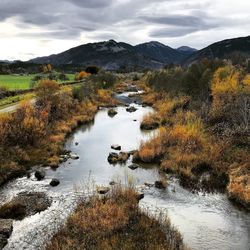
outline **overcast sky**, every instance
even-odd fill
[[[0,44],[1,52],[0,59],[19,59],[26,60],[35,57],[57,53],[81,44],[112,39],[135,44],[156,40],[175,48],[180,46],[186,45],[200,49],[214,42],[228,38],[250,35],[250,0],[244,0],[139,0],[0,0]]]

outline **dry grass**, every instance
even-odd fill
[[[25,102],[21,104],[19,111],[12,114],[2,114],[0,117],[0,156],[2,163],[0,167],[0,185],[9,179],[15,177],[24,172],[24,169],[36,164],[47,164],[53,167],[57,167],[59,163],[58,156],[62,150],[65,139],[68,134],[79,125],[93,121],[95,115],[98,109],[98,105],[114,105],[114,101],[112,97],[112,93],[108,90],[99,90],[97,94],[93,98],[85,100],[81,102],[72,98],[71,90],[68,88],[55,92],[58,88],[56,82],[45,82],[45,88],[42,82],[38,89],[39,101],[39,107],[33,105],[29,103]],[[15,164],[16,168],[11,168],[12,161]],[[51,90],[46,89],[51,85]]]
[[[207,112],[204,121],[200,115],[200,108],[202,104],[195,106],[190,97],[184,96],[171,96],[171,94],[155,93],[150,90],[149,93],[142,96],[146,103],[153,105],[155,112],[145,116],[142,125],[150,126],[160,121],[162,127],[151,140],[140,145],[139,151],[134,157],[134,161],[151,162],[155,162],[160,164],[161,169],[169,173],[177,173],[186,184],[199,185],[200,175],[204,172],[208,171],[211,176],[211,182],[206,183],[208,189],[212,191],[212,186],[219,189],[224,189],[227,185],[227,190],[230,197],[249,207],[249,172],[242,171],[249,161],[249,133],[245,133],[249,127],[249,113],[248,102],[240,102],[246,100],[249,96],[249,80],[250,76],[243,74],[232,67],[221,68],[215,73],[212,84],[212,90],[213,98],[211,102],[211,106],[207,106]],[[238,167],[232,167],[235,163]]]
[[[186,249],[183,243],[179,232],[174,229],[166,216],[159,217],[162,221],[158,221],[140,210],[138,204],[137,194],[131,189],[124,189],[120,187],[112,190],[110,195],[103,199],[99,197],[94,197],[88,202],[80,203],[75,213],[71,215],[66,224],[53,238],[46,250],[87,249],[93,249],[97,250],[110,249],[116,250],[117,249],[156,249]]]
[[[245,163],[247,164],[241,165],[234,164],[231,166],[230,177],[230,182],[227,188],[229,195],[230,198],[236,200],[247,207],[249,207],[250,205],[250,177],[249,179],[250,173],[250,163]]]

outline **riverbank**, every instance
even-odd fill
[[[85,98],[79,99],[75,98],[72,93],[73,89],[69,87],[64,87],[59,93],[57,87],[54,91],[51,86],[51,94],[48,85],[45,90],[44,101],[45,106],[41,108],[37,105],[39,99],[32,103],[28,101],[20,104],[17,108],[17,112],[10,114],[1,114],[0,121],[0,137],[2,140],[0,146],[1,165],[0,168],[0,186],[12,179],[25,174],[31,167],[36,165],[45,166],[49,166],[53,168],[58,168],[60,161],[60,156],[63,152],[63,147],[65,140],[70,133],[80,125],[93,121],[99,106],[113,106],[117,103],[112,97],[112,92],[109,90],[92,90]],[[54,105],[53,110],[50,108]],[[49,106],[50,101],[52,104]]]
[[[250,189],[249,174],[250,176],[248,138],[245,132],[245,136],[238,134],[224,135],[218,132],[219,124],[210,122],[201,115],[201,111],[189,96],[182,95],[178,96],[172,96],[163,92],[160,93],[147,87],[147,93],[141,94],[142,103],[152,106],[155,111],[145,116],[141,124],[141,129],[148,130],[159,128],[156,134],[151,140],[141,144],[138,152],[134,157],[133,162],[154,163],[158,164],[160,169],[168,174],[176,174],[180,179],[180,183],[185,187],[195,192],[199,191],[212,192],[227,192],[229,199],[233,200],[242,205],[246,208],[250,210]]]

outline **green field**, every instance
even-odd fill
[[[0,75],[0,87],[5,87],[9,89],[10,90],[30,89],[30,84],[32,79],[34,78],[35,74],[31,75]],[[70,80],[68,81],[74,81],[75,74],[66,74]]]

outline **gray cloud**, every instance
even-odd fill
[[[196,0],[128,0],[124,1],[120,0],[44,0],[40,1],[36,0],[0,0],[0,23],[11,23],[17,27],[19,31],[13,31],[11,38],[25,38],[41,42],[45,46],[49,46],[50,41],[59,40],[58,43],[63,40],[72,41],[79,44],[87,41],[98,41],[102,39],[106,40],[112,38],[135,44],[139,42],[143,42],[152,38],[157,38],[164,43],[169,43],[173,46],[176,41],[184,43],[188,42],[192,46],[204,46],[204,39],[197,40],[196,35],[202,33],[204,37],[207,34],[207,43],[216,41],[215,39],[224,38],[226,34],[220,31],[231,30],[230,37],[234,29],[236,34],[240,34],[245,35],[249,29],[249,15],[247,11],[250,4],[247,0],[238,0],[238,3],[230,3],[226,0],[206,0],[202,1]],[[196,44],[192,39],[189,41],[185,40],[186,36],[196,38]],[[8,28],[1,30],[1,34],[9,34]],[[208,32],[217,32],[216,38],[207,33]],[[235,10],[236,6],[241,12],[237,16]],[[41,41],[47,41],[45,44]],[[233,18],[229,17],[233,14]]]
[[[157,29],[150,31],[149,36],[150,34],[150,37],[160,38],[163,37],[178,37],[183,36],[187,34],[193,33],[193,32],[197,31],[197,29],[193,27],[182,27],[184,28],[179,27],[177,28],[167,28]]]
[[[113,4],[114,0],[66,0],[69,2],[73,4],[75,4],[83,8],[91,8],[89,9],[93,8],[98,9],[110,6]]]

